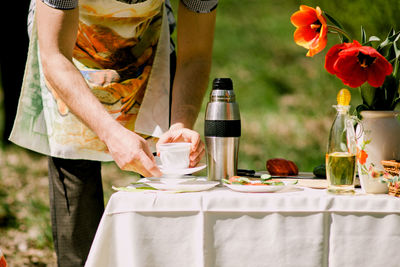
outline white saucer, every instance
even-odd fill
[[[165,183],[157,181],[151,182],[146,182],[146,185],[147,184],[154,188],[161,190],[173,191],[186,192],[195,192],[207,190],[212,188],[218,185],[220,183],[216,181],[208,181],[196,180],[194,181],[189,181],[182,183],[175,184],[171,183]]]
[[[256,193],[267,193],[276,192],[295,186],[295,182],[284,182],[283,181],[284,185],[251,185],[231,184],[223,184],[226,186],[231,189],[235,191],[241,192]]]
[[[182,183],[194,181],[198,179],[200,177],[188,175],[187,176],[183,175],[184,176],[179,175],[178,178],[172,178],[175,176],[159,177],[149,177],[140,179],[138,182],[141,183],[158,182],[166,184],[180,184]]]
[[[162,164],[158,166],[163,174],[166,175],[180,175],[191,174],[201,170],[205,168],[206,166],[207,165],[203,163],[199,163],[196,167],[180,169],[173,169],[163,168]]]

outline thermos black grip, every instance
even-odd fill
[[[205,122],[204,135],[210,137],[240,137],[241,135],[241,121],[239,120],[205,120]]]

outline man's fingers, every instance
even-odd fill
[[[162,176],[162,174],[155,162],[153,155],[150,152],[150,157],[146,152],[142,152],[145,154],[141,157],[139,164],[141,164],[144,171],[144,172],[142,175],[146,177],[158,177]]]
[[[167,132],[160,137],[157,144],[160,143],[160,144],[172,142],[174,141],[175,133],[171,133],[171,131],[169,131]]]
[[[137,168],[135,167],[131,164],[127,165],[126,167],[122,168],[122,170],[127,171],[131,171],[137,173],[138,173],[144,177],[152,177],[150,172],[144,169]]]
[[[158,167],[152,154],[150,152],[149,156],[145,151],[141,151],[139,158],[132,161],[128,164],[122,168],[124,170],[137,172],[141,174],[142,176],[147,177],[158,177],[162,176],[162,174]]]
[[[141,166],[135,166],[132,164],[130,164],[125,167],[122,169],[128,171],[132,171],[140,174],[145,177],[161,177],[162,175],[162,174],[158,167],[155,165],[152,167],[148,168]]]
[[[148,146],[144,146],[143,150],[149,159],[150,157],[150,161],[151,159],[153,163],[156,164],[156,162],[155,158],[153,154]]]
[[[192,151],[197,151],[200,143],[201,143],[200,140],[201,142],[200,136],[197,132],[190,130],[189,130],[187,134],[189,135],[189,139],[192,145]]]
[[[202,142],[198,144],[197,149],[191,152],[190,156],[190,160],[194,160],[199,157],[201,157],[205,150],[205,146]]]
[[[190,161],[190,167],[194,167],[199,163],[201,159],[204,155],[205,153],[205,149],[202,149],[199,153],[192,157],[192,156],[191,154]]]
[[[205,144],[201,141],[200,134],[195,131],[185,128],[180,129],[169,130],[160,138],[157,144],[157,154],[159,157],[159,145],[166,143],[183,142],[187,142],[191,143],[190,162],[190,167],[193,167],[197,165],[202,157],[204,156],[205,152]]]

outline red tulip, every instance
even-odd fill
[[[293,25],[297,28],[294,34],[294,39],[297,44],[304,47],[309,50],[307,56],[311,57],[316,54],[323,50],[326,46],[327,42],[327,23],[325,18],[322,14],[321,8],[317,7],[315,9],[305,5],[301,5],[300,10],[294,13],[291,17],[291,21]]]
[[[380,87],[384,82],[386,76],[391,74],[393,70],[392,65],[378,52],[373,48],[369,46],[362,46],[359,42],[355,41],[352,43],[346,43],[335,45],[330,49],[326,55],[325,62],[325,67],[328,72],[335,75],[342,80],[344,84],[354,88],[358,87],[367,82],[374,87]]]

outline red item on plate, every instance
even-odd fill
[[[294,162],[292,161],[281,158],[276,158],[272,159],[268,159],[266,163],[266,167],[268,171],[271,175],[279,175],[283,176],[288,175],[298,175],[298,168]]]

